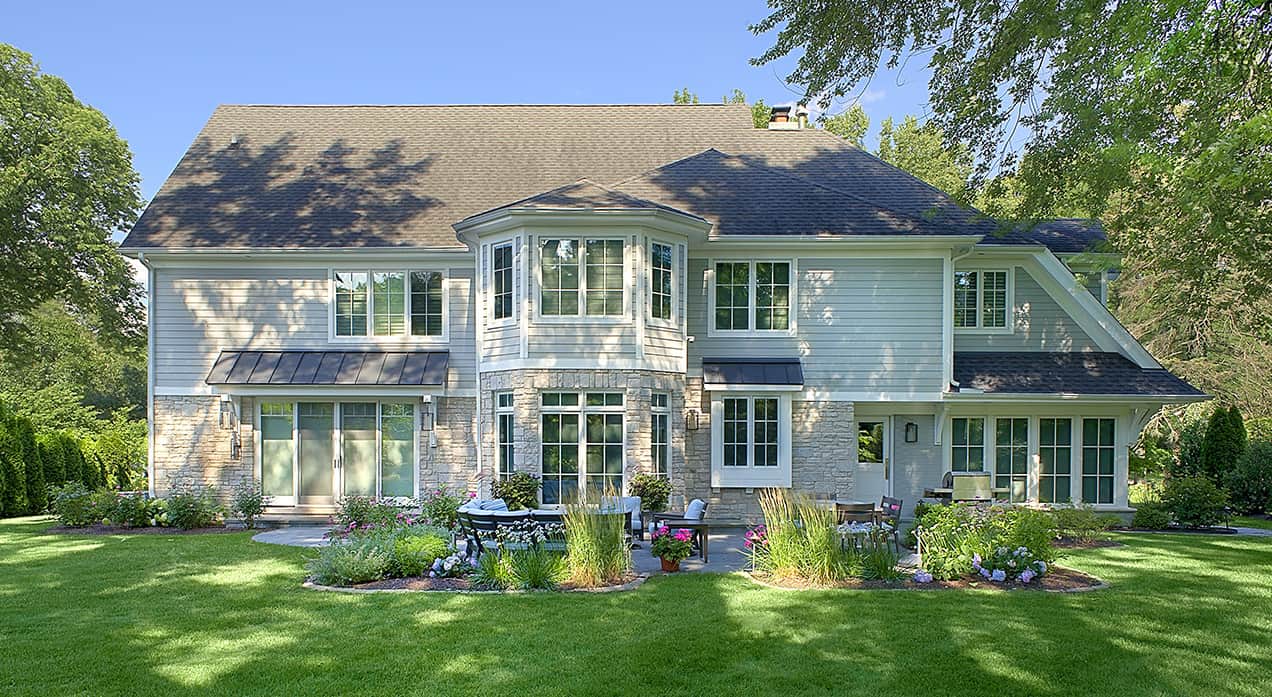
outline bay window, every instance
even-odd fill
[[[496,427],[497,471],[499,480],[504,480],[510,477],[515,471],[514,442],[514,431],[513,394],[509,392],[496,393]]]
[[[653,466],[653,472],[656,476],[669,477],[670,451],[670,424],[669,395],[665,393],[653,393],[651,397],[651,459]]]
[[[493,247],[493,259],[491,276],[492,298],[492,319],[497,320],[507,319],[513,317],[513,245],[510,243],[500,244]]]
[[[573,502],[583,497],[594,500],[607,490],[622,492],[625,443],[624,418],[624,394],[616,392],[589,392],[581,395],[575,392],[546,392],[541,394],[542,499],[545,505],[559,505]]]
[[[674,295],[673,288],[673,246],[657,242],[652,242],[650,247],[649,281],[650,285],[650,319],[669,321],[672,319]]]
[[[783,261],[721,261],[714,264],[713,318],[711,326],[715,332],[751,332],[787,331],[791,328],[792,308],[792,263]]]
[[[625,248],[623,239],[542,239],[539,248],[541,289],[540,294],[540,313],[544,316],[575,316],[618,317],[624,314],[626,286]]]
[[[444,276],[440,271],[408,270],[365,271],[361,270],[336,270],[332,272],[333,322],[334,337],[445,337],[445,293]]]

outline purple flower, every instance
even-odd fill
[[[1048,567],[1045,561],[1040,560],[1036,562],[1038,570],[1038,572],[1040,575],[1047,572]]]
[[[999,569],[993,571],[990,577],[991,580],[995,582],[1001,582],[1005,581],[1007,577],[1005,571]]]
[[[980,568],[979,571],[981,576],[987,579],[989,579],[991,575],[990,571],[984,568]]]
[[[978,553],[974,553],[972,558],[972,562],[974,566],[978,566],[982,563],[982,559]]]
[[[1035,578],[1035,573],[1030,569],[1026,569],[1020,574],[1019,579],[1021,582],[1027,584]]]
[[[917,583],[929,583],[933,581],[933,575],[923,570],[919,570],[914,573],[913,580]]]

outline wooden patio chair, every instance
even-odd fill
[[[882,511],[880,518],[881,522],[888,524],[892,527],[891,536],[894,548],[899,556],[901,552],[900,539],[900,530],[901,516],[903,508],[903,499],[884,496],[881,499],[880,507]]]
[[[840,526],[846,523],[865,523],[874,524],[878,522],[878,514],[874,505],[870,503],[837,503],[835,506],[836,510],[837,522]],[[848,542],[848,536],[841,535],[841,549],[846,549]],[[852,536],[852,543],[855,549],[860,549],[858,536]]]

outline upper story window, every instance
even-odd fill
[[[790,262],[766,261],[736,262],[716,262],[714,270],[714,311],[713,328],[718,331],[788,331],[791,326],[792,275]]]
[[[656,242],[652,242],[650,246],[650,261],[649,280],[651,292],[650,299],[650,318],[658,320],[671,320],[674,297],[673,286],[673,264],[674,254],[672,245]]]
[[[623,315],[625,303],[625,266],[624,242],[620,239],[543,239],[540,244],[541,301],[540,312],[542,316],[588,316],[611,317]]]
[[[513,246],[510,242],[493,247],[492,282],[492,315],[494,320],[513,318]]]
[[[338,337],[391,337],[398,336],[441,337],[445,335],[444,306],[444,277],[440,271],[392,270],[387,271],[335,270],[332,277],[334,288],[334,335]]]
[[[993,329],[1008,329],[1009,285],[1009,273],[1005,270],[977,270],[975,271],[959,271],[954,273],[954,324],[955,328],[972,329],[976,328]]]

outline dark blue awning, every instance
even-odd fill
[[[211,385],[240,385],[263,386],[296,385],[396,386],[441,386],[445,382],[448,363],[448,351],[222,351],[204,382]]]
[[[800,359],[796,358],[703,358],[703,371],[704,385],[802,386],[804,381]]]

